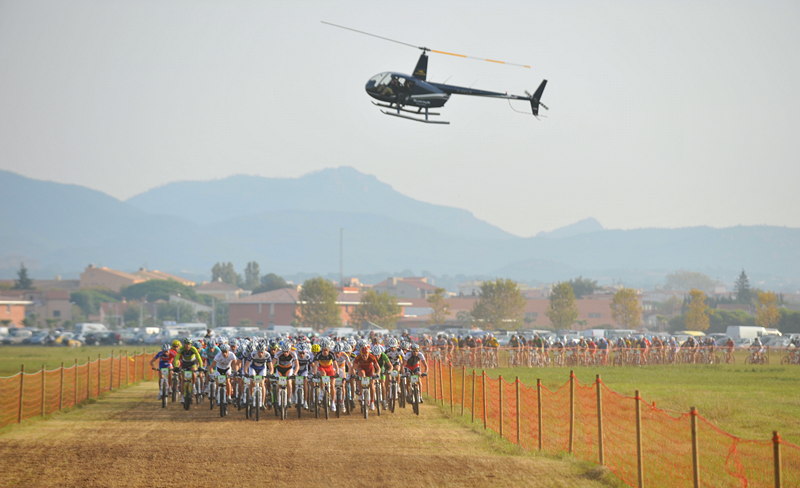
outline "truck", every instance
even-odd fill
[[[736,340],[741,339],[751,339],[749,340],[768,335],[772,335],[764,327],[756,326],[727,326],[726,331],[726,335],[732,339]]]

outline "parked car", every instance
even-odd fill
[[[33,329],[25,328],[10,328],[7,336],[3,338],[3,344],[22,344],[24,341],[32,336],[34,331]]]
[[[120,333],[113,331],[107,331],[103,332],[98,332],[90,333],[83,337],[83,342],[87,345],[118,345],[122,343]]]

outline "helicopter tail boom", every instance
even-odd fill
[[[532,106],[532,112],[534,116],[538,116],[539,112],[539,107],[541,106],[547,110],[547,106],[541,103],[540,100],[548,80],[543,80],[537,89],[534,93],[530,98],[531,108]]]

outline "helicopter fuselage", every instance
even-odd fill
[[[444,106],[451,94],[432,83],[406,74],[392,72],[382,72],[369,79],[365,87],[366,92],[372,97],[382,102],[426,108],[436,108]]]

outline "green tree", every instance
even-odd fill
[[[212,281],[220,281],[237,286],[241,283],[241,277],[236,272],[233,263],[229,262],[225,263],[217,262],[212,268]]]
[[[182,284],[173,280],[149,280],[147,281],[126,287],[120,291],[121,296],[127,300],[146,301],[151,302],[159,300],[169,300],[169,296],[180,296],[189,300],[198,301],[199,297],[194,288]]]
[[[757,296],[756,324],[762,327],[773,328],[781,321],[781,315],[778,308],[778,299],[775,293],[758,291]]]
[[[245,289],[252,290],[258,286],[259,286],[260,276],[260,267],[258,263],[254,261],[246,263],[245,276],[243,286]]]
[[[377,292],[374,290],[370,289],[362,294],[361,302],[356,307],[351,316],[352,322],[357,325],[361,325],[365,321],[371,322],[387,329],[393,329],[397,321],[401,314],[401,308],[397,302],[397,298],[385,292]]]
[[[493,281],[486,281],[481,284],[480,295],[471,312],[472,317],[485,328],[490,329],[494,328],[513,329],[519,328],[523,322],[524,312],[526,301],[519,288],[518,284],[512,280],[506,279],[497,279]]]
[[[33,289],[33,281],[29,278],[27,269],[23,263],[21,263],[20,268],[17,273],[17,278],[14,284],[13,289],[18,290],[28,290]]]
[[[666,283],[665,288],[669,290],[687,290],[696,289],[710,292],[713,291],[717,283],[705,274],[697,272],[687,271],[677,271],[666,276]]]
[[[449,311],[449,305],[445,298],[445,294],[446,290],[443,288],[436,288],[433,294],[429,295],[426,300],[433,310],[428,324],[443,324],[447,318]]]
[[[159,320],[164,321],[174,321],[182,323],[194,322],[196,319],[194,309],[191,305],[183,302],[159,302],[157,308],[157,312]]]
[[[262,293],[279,289],[288,288],[292,287],[282,277],[278,275],[273,273],[266,274],[261,279],[260,285],[253,289],[253,294]]]
[[[299,319],[304,326],[309,326],[318,329],[341,325],[341,320],[340,309],[336,302],[338,298],[338,290],[331,282],[321,277],[317,277],[305,281],[299,294]]]
[[[754,293],[750,286],[748,277],[744,270],[742,270],[734,285],[735,291],[735,299],[737,303],[744,304],[752,304],[754,297]]]
[[[579,276],[579,277],[568,282],[572,287],[576,299],[580,299],[585,296],[593,294],[599,287],[595,280],[586,279]]]
[[[550,306],[546,313],[552,324],[555,330],[558,330],[570,328],[577,318],[579,314],[575,300],[574,292],[571,286],[568,282],[563,282],[558,284],[554,287],[550,296]]]
[[[88,316],[99,313],[100,304],[106,302],[119,302],[118,295],[114,294],[106,290],[100,290],[86,289],[71,293],[70,297],[70,301],[76,305],[80,310],[84,317],[88,318]]]
[[[611,307],[612,318],[625,329],[637,329],[641,325],[642,317],[642,311],[637,292],[629,288],[622,288],[616,292],[612,300]]]
[[[710,325],[709,310],[706,304],[706,295],[702,290],[690,289],[689,300],[686,312],[684,315],[684,323],[687,330],[704,331],[708,329]]]

